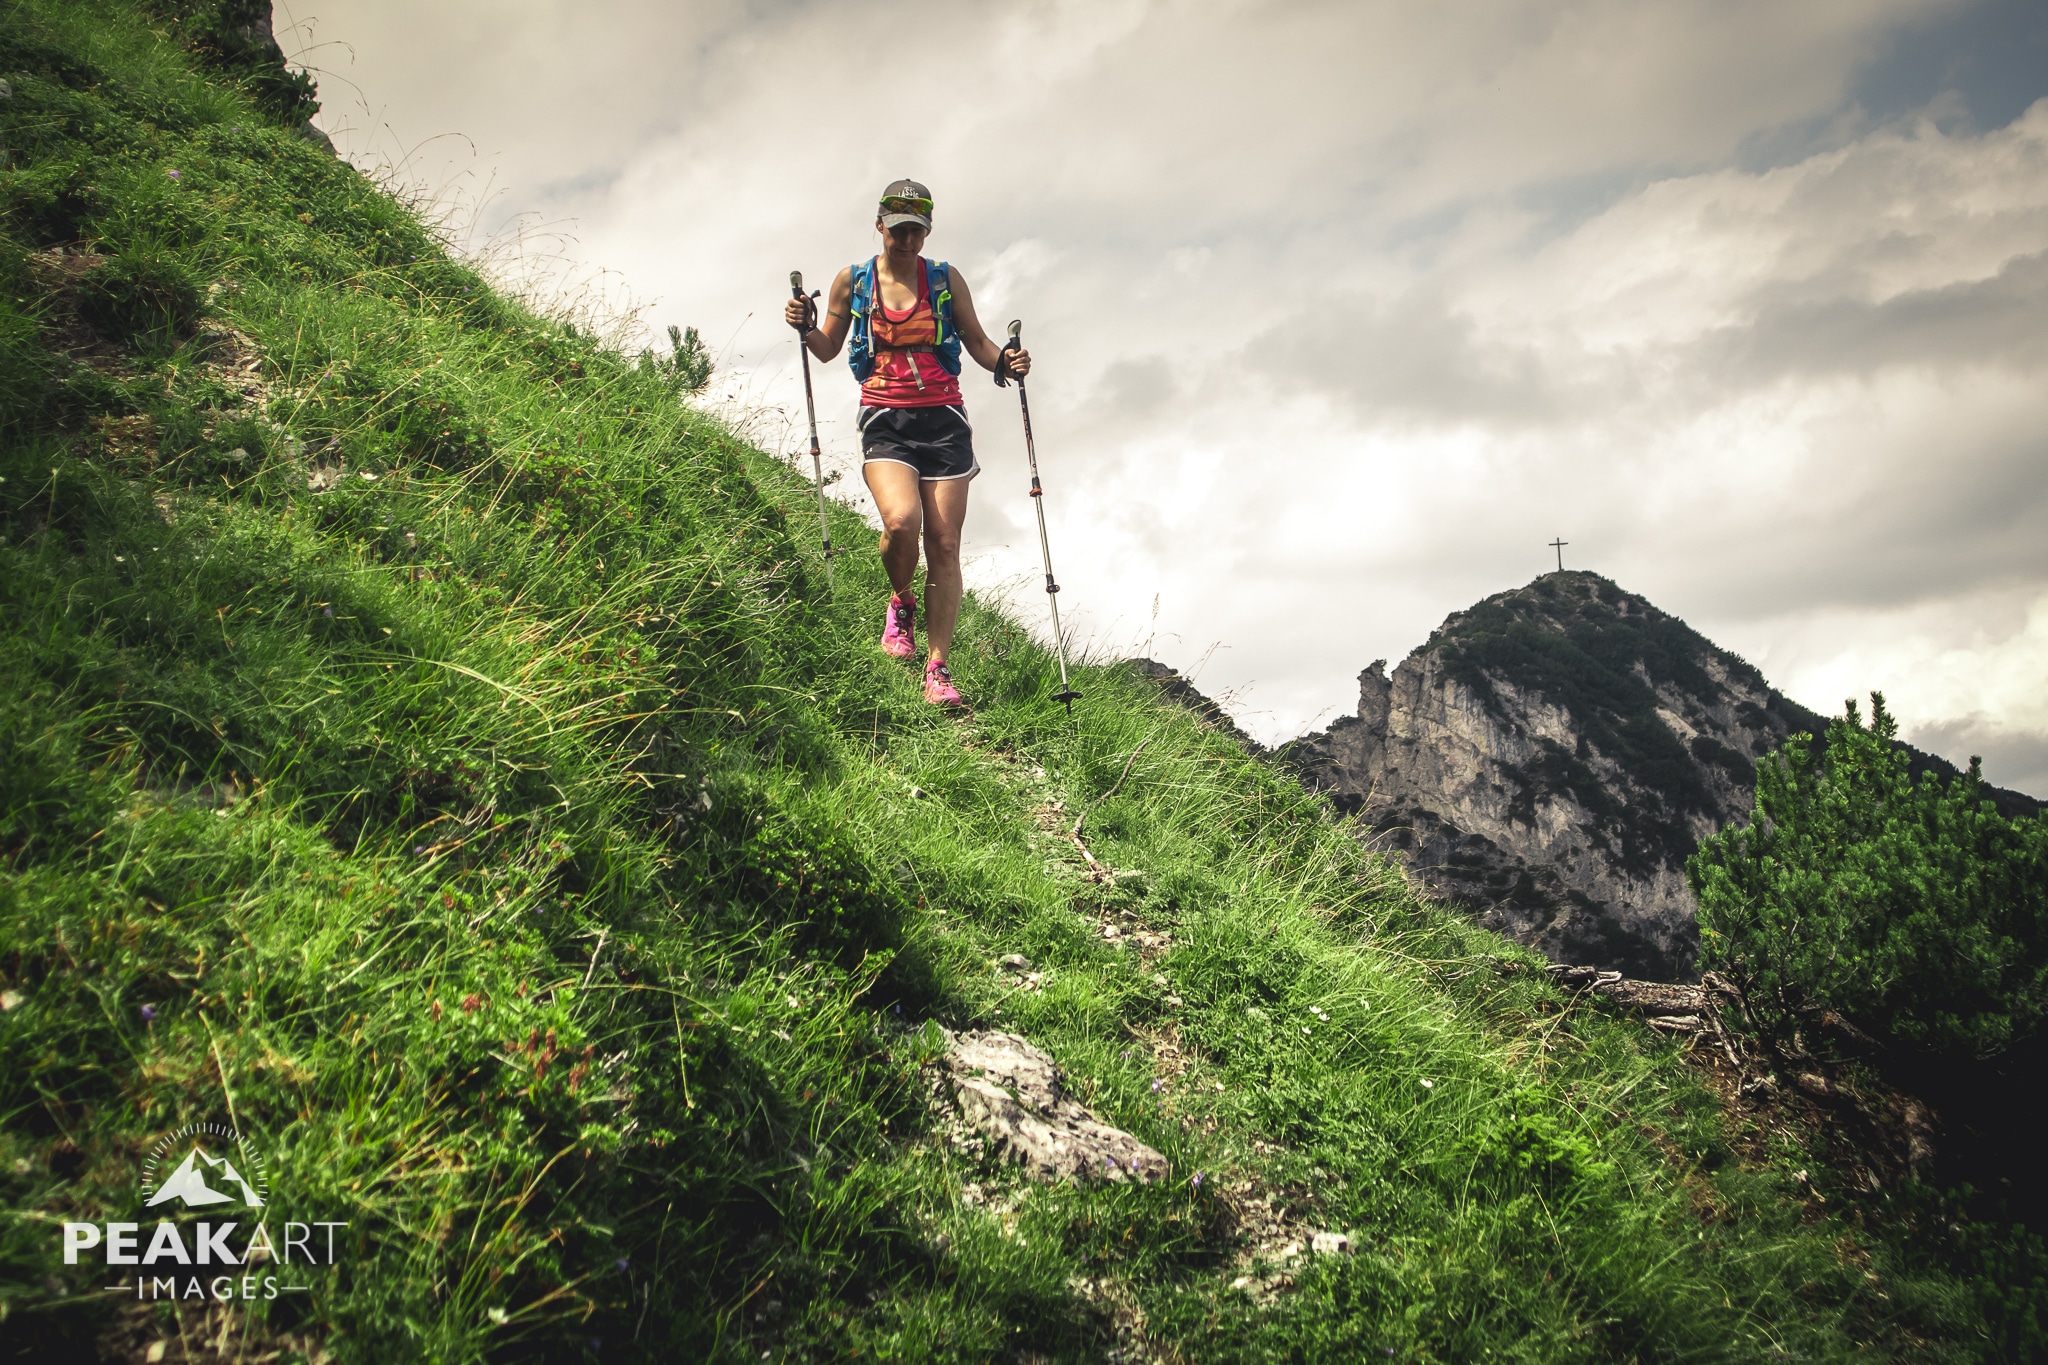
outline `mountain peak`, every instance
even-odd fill
[[[1795,732],[1824,733],[1828,721],[1776,692],[1756,668],[1648,601],[1596,573],[1570,570],[1545,574],[1452,614],[1388,677],[1380,660],[1360,674],[1359,713],[1282,748],[1281,756],[1408,859],[1411,872],[1435,891],[1476,905],[1483,921],[1561,960],[1669,980],[1691,972],[1698,937],[1683,863],[1702,837],[1751,814],[1755,762]],[[1914,767],[1953,776],[1953,765],[1913,750]],[[2033,806],[2025,797],[1987,789],[2000,806]]]

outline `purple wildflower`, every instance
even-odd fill
[[[175,169],[170,169],[167,173],[170,178],[175,179],[179,179],[181,176],[181,172]]]
[[[627,1270],[630,1264],[630,1259],[626,1256],[619,1256],[614,1263],[615,1267],[618,1271],[623,1272]]]
[[[1192,1186],[1195,1188],[1200,1188],[1204,1179],[1203,1172],[1197,1171],[1192,1178]]]
[[[331,606],[323,607],[323,616],[326,617],[331,618],[334,614]]]
[[[423,856],[426,852],[426,846],[422,845],[416,845],[413,851],[416,856]]]
[[[1151,1083],[1151,1089],[1153,1092],[1157,1092],[1161,1089],[1161,1084],[1159,1080],[1155,1079]]]
[[[157,1010],[153,1005],[145,1004],[139,1007],[139,1012],[145,1023],[153,1022],[157,1015]]]

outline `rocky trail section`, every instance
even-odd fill
[[[1173,1177],[1166,1155],[1083,1106],[1052,1056],[1018,1033],[996,1030],[943,1030],[947,1047],[926,1075],[927,1096],[941,1143],[972,1158],[993,1159],[1014,1173],[1006,1179],[992,1172],[961,1187],[960,1201],[1013,1228],[1027,1186],[1065,1180],[1151,1184]],[[1112,786],[1077,810],[1041,763],[1001,750],[984,753],[1004,771],[1034,827],[1033,846],[1047,855],[1047,875],[1074,881],[1073,908],[1105,946],[1133,953],[1170,1014],[1187,1008],[1165,969],[1173,935],[1111,891],[1143,887],[1147,873],[1103,863],[1087,845],[1088,814],[1124,786],[1146,745],[1142,742],[1127,756]],[[1270,1178],[1266,1169],[1288,1155],[1283,1145],[1246,1135],[1243,1157],[1188,1177],[1213,1189],[1225,1214],[1218,1231],[1227,1241],[1226,1285],[1264,1307],[1283,1297],[1311,1258],[1352,1254],[1351,1237],[1326,1225],[1318,1195],[1303,1186]],[[1184,1042],[1178,1021],[1125,1025],[1135,1051],[1145,1052],[1161,1101],[1224,1089],[1208,1059]],[[1068,1286],[1102,1315],[1117,1340],[1109,1359],[1133,1364],[1160,1359],[1145,1333],[1145,1315],[1130,1287],[1113,1275],[1078,1278]],[[993,968],[1010,991],[1041,992],[1053,973],[1019,952],[998,956]],[[1186,1130],[1218,1135],[1217,1117],[1182,1111],[1175,1120]],[[1006,1192],[1000,1187],[1021,1177],[1023,1184]]]

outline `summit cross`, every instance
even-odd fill
[[[1569,544],[1571,542],[1565,542],[1560,539],[1555,539],[1548,544],[1556,550],[1558,571],[1562,573],[1562,557],[1561,553],[1562,547]]]

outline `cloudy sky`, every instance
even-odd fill
[[[1816,710],[1882,688],[1913,739],[1961,761],[1982,752],[1991,779],[2048,796],[2048,11],[2038,0],[1450,0],[1440,3],[1100,0],[906,4],[801,1],[279,0],[279,38],[321,79],[324,125],[354,161],[451,207],[476,248],[660,325],[695,324],[721,354],[718,401],[775,449],[799,447],[795,344],[778,319],[791,267],[818,283],[873,248],[872,200],[888,179],[916,176],[939,201],[930,252],[959,266],[990,323],[1023,317],[1063,605],[1098,653],[1145,647],[1224,696],[1262,739],[1282,739],[1352,709],[1360,667],[1407,654],[1449,611],[1530,579],[1564,555],[1679,614]],[[1037,561],[1014,398],[981,378],[966,389],[984,467],[967,530],[974,583],[1027,587]],[[828,450],[857,494],[852,379],[836,364],[819,379]]]

